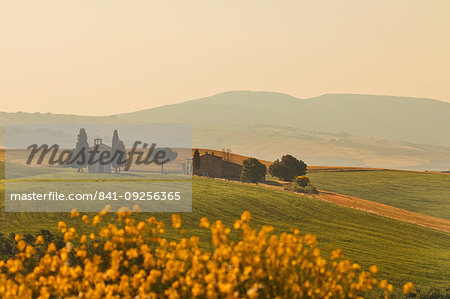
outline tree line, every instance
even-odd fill
[[[281,158],[274,161],[268,168],[256,158],[250,157],[243,161],[241,173],[239,178],[242,182],[257,183],[265,180],[267,172],[273,177],[277,178],[284,181],[292,182],[292,190],[297,192],[308,193],[316,193],[316,189],[311,183],[308,177],[306,177],[307,167],[306,163],[291,155],[287,154],[282,156]],[[193,156],[193,165],[194,173],[198,173],[201,165],[200,154],[197,148]],[[222,150],[224,157],[227,156],[229,162],[231,155],[230,157],[231,150],[226,150],[228,151]]]

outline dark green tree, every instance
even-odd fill
[[[193,156],[193,170],[194,174],[198,174],[199,170],[200,170],[201,163],[200,158],[200,154],[198,150],[199,149],[196,149]]]
[[[242,171],[240,175],[240,180],[244,182],[256,183],[262,181],[265,177],[267,169],[265,165],[255,158],[249,158],[243,161],[243,166]]]
[[[124,166],[125,166],[127,157],[127,155],[124,143],[120,140],[118,134],[117,130],[114,130],[113,136],[112,143],[111,153],[114,158],[111,163],[112,163],[112,167],[115,169],[115,173],[120,173],[120,168]]]
[[[291,181],[298,176],[305,175],[307,170],[307,165],[303,161],[299,160],[291,155],[285,155],[281,158],[281,162],[278,158],[269,168],[269,172],[272,176],[277,177],[283,180],[287,181]]]
[[[85,168],[88,163],[89,151],[89,145],[87,140],[88,138],[86,132],[84,128],[81,128],[77,138],[77,142],[75,148],[72,153],[70,162],[71,162],[72,167],[77,168],[78,173],[79,172],[83,172],[84,166]]]

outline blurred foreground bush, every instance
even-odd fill
[[[0,261],[0,295],[4,298],[65,298],[69,297],[86,298],[286,298],[358,298],[370,292],[386,296],[393,292],[393,286],[386,281],[376,278],[377,267],[373,266],[367,271],[361,270],[359,265],[343,258],[342,250],[333,250],[329,259],[323,258],[315,236],[308,234],[301,236],[296,228],[289,233],[272,234],[273,226],[265,225],[259,231],[250,227],[250,213],[245,211],[232,227],[242,235],[237,242],[229,240],[230,229],[220,221],[212,223],[206,218],[200,219],[200,226],[211,231],[211,250],[204,250],[199,245],[199,237],[182,238],[178,241],[170,241],[162,237],[165,230],[164,224],[153,217],[139,222],[132,218],[130,212],[107,213],[102,212],[91,219],[85,215],[80,218],[84,225],[95,226],[97,232],[86,235],[78,233],[74,227],[68,227],[63,221],[57,224],[63,235],[64,246],[59,249],[53,242],[47,243],[43,236],[37,236],[33,245],[26,242],[22,236],[15,235],[17,254],[6,261]],[[179,215],[172,215],[172,226],[183,234],[181,227],[182,222]],[[28,266],[36,256],[36,252],[44,252],[33,268]],[[403,293],[410,293],[413,287],[410,282],[403,287]],[[71,217],[80,217],[79,212],[73,211]]]

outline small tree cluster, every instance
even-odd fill
[[[258,182],[264,180],[266,173],[267,169],[265,165],[255,158],[249,158],[243,161],[243,166],[242,171],[240,176],[240,180],[243,182],[257,183]]]
[[[310,180],[307,176],[303,175],[304,176],[298,176],[294,181],[296,184],[302,187],[306,187],[309,183],[310,185]]]
[[[299,160],[291,155],[284,155],[281,160],[277,159],[269,168],[269,173],[273,176],[281,179],[287,181],[291,181],[298,176],[302,176],[306,174],[307,166],[303,161]]]
[[[303,175],[304,176],[299,176],[293,181],[292,186],[292,191],[302,193],[309,193],[314,194],[318,193],[316,187],[312,184],[310,180],[307,176]]]
[[[232,152],[230,148],[223,148],[222,150],[223,160],[228,162],[232,162],[231,161]]]

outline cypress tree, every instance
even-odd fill
[[[117,130],[114,130],[112,142],[111,154],[114,159],[112,159],[111,164],[112,162],[112,166],[115,170],[115,173],[120,173],[120,167],[124,166],[125,165],[127,156],[124,143],[119,139],[118,132]]]
[[[199,149],[196,149],[193,156],[193,164],[194,174],[198,174],[198,173],[200,169],[201,164],[200,159],[200,154],[198,150]]]
[[[72,154],[71,158],[75,160],[71,160],[72,167],[77,168],[78,173],[79,172],[83,172],[84,166],[85,168],[88,163],[89,149],[89,145],[87,140],[88,138],[86,132],[84,128],[81,128],[77,138],[77,142],[75,148],[72,153]]]

